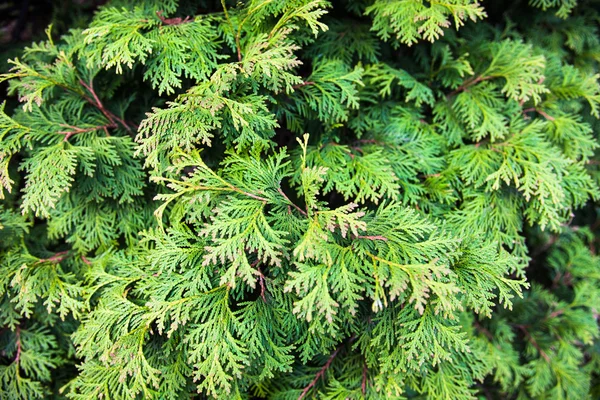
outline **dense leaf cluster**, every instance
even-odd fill
[[[596,134],[600,109],[598,12],[596,0],[529,1],[493,6],[470,0],[381,0],[353,1],[297,0],[200,1],[150,0],[135,2],[112,0],[98,10],[86,29],[73,29],[58,39],[49,27],[46,40],[28,46],[1,78],[21,104],[0,106],[0,378],[0,398],[138,399],[249,398],[290,399],[486,398],[586,399],[600,395],[600,357],[598,315],[600,308],[600,258],[597,254],[595,203],[600,197]]]

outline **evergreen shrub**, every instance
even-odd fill
[[[0,106],[0,396],[4,399],[449,399],[600,399],[600,258],[596,254],[600,224],[596,214],[600,178],[597,154],[600,110],[598,0],[475,1],[471,0],[205,0],[111,0],[99,8],[87,26],[58,36],[48,27],[47,38],[24,49],[0,78],[14,97]]]

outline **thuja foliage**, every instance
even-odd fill
[[[0,397],[4,399],[187,399],[192,398],[267,399],[460,399],[483,398],[586,399],[600,396],[600,347],[598,324],[600,305],[600,262],[594,201],[600,198],[596,135],[600,113],[598,1],[539,0],[505,2],[394,0],[259,0],[239,1],[145,0],[136,2],[113,0],[102,6],[85,29],[73,29],[58,38],[49,27],[46,40],[28,46],[1,77],[20,104],[6,103],[0,107],[0,344]]]

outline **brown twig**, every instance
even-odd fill
[[[440,177],[443,175],[440,173],[435,173],[433,174],[419,174],[418,177],[419,179],[423,179],[436,178]]]
[[[233,185],[227,183],[230,189],[236,192],[249,197],[266,203],[269,202],[269,199],[254,194],[249,192],[247,192]],[[200,190],[205,190],[208,188],[201,186],[196,187]]]
[[[544,320],[544,321],[555,318],[563,314],[564,313],[564,309],[558,309],[549,314]]]
[[[353,238],[356,239],[360,239],[373,240],[388,241],[388,238],[378,235],[360,235],[354,236],[353,234]]]
[[[476,148],[478,148],[482,146],[482,145],[486,145],[490,143],[490,138],[488,137],[489,138],[484,138],[484,139],[478,142],[473,146]]]
[[[516,325],[517,328],[521,330],[524,334],[526,338],[538,351],[540,355],[544,358],[546,362],[550,363],[550,359],[548,355],[542,350],[537,342],[531,335],[527,329],[526,326],[522,325]]]
[[[238,62],[241,62],[242,60],[241,47],[240,43],[240,39],[237,35],[236,37],[236,46],[237,52]]]
[[[55,254],[48,258],[44,259],[40,259],[35,263],[38,264],[46,262],[50,262],[54,264],[57,264],[63,261],[67,256],[69,252],[70,251],[63,251],[61,252],[55,253]]]
[[[186,16],[185,20],[180,17],[170,18],[165,18],[162,14],[163,12],[164,11],[160,10],[155,12],[157,16],[161,21],[164,25],[178,25],[189,22],[192,18],[190,16]]]
[[[91,79],[89,84],[86,84],[81,78],[79,81],[82,86],[92,95],[93,99],[85,95],[83,96],[89,103],[97,108],[110,121],[112,125],[116,125],[116,122],[119,122],[126,130],[131,131],[130,125],[122,119],[118,117],[113,113],[105,108],[95,91],[93,87],[93,82]]]
[[[537,84],[541,85],[544,81],[545,79],[546,78],[542,76],[538,81]],[[519,106],[521,107],[525,104],[526,100],[525,99],[521,99],[519,102]]]
[[[259,283],[261,291],[260,292],[260,296],[265,303],[267,302],[265,294],[266,292],[265,282],[265,278],[260,267],[256,267],[259,274]],[[259,264],[259,260],[258,260],[253,263],[253,264],[257,265]]]
[[[361,148],[357,146],[352,146],[351,149],[357,152],[361,153],[361,155],[364,155],[364,150]],[[353,159],[354,157],[354,155],[350,153],[350,155]]]
[[[302,87],[315,84],[315,82],[309,81],[305,81],[299,84],[295,85],[292,86],[293,89],[297,89]]]
[[[361,389],[363,396],[366,394],[367,381],[368,377],[368,368],[366,363],[367,362],[363,360],[362,378],[361,385]]]
[[[448,99],[453,96],[468,89],[470,87],[480,82],[494,78],[491,76],[483,76],[481,75],[473,79],[469,80],[465,82],[460,86],[453,91],[449,93],[446,97]]]
[[[264,202],[268,202],[269,200],[263,197],[257,195],[251,194],[253,193],[246,192],[238,188],[234,188],[235,191],[242,194],[257,200]]]
[[[330,356],[325,364],[319,371],[315,376],[315,378],[304,388],[302,392],[298,398],[298,400],[302,400],[310,390],[311,388],[315,386],[317,382],[321,379],[329,368],[331,364],[345,344],[346,343],[341,343],[336,349]],[[353,335],[348,339],[347,344],[352,343],[357,338]]]
[[[287,195],[283,192],[283,190],[279,187],[277,190],[290,204],[292,206],[297,210],[303,215],[306,217],[307,216],[308,216],[307,212],[303,210],[289,199]]]
[[[550,121],[554,121],[555,119],[555,118],[549,115],[545,112],[543,110],[537,109],[535,110],[546,119]]]
[[[313,386],[318,382],[328,369],[335,358],[343,346],[339,346],[331,355],[323,367],[319,371],[316,375],[314,379],[310,382],[308,386],[305,387],[301,394],[298,398],[298,400],[302,400]]]
[[[524,114],[530,112],[536,112],[541,115],[546,119],[550,121],[554,121],[556,119],[542,110],[534,107],[532,107],[530,108],[524,109],[523,112]]]
[[[104,130],[107,136],[110,136],[108,132],[108,128],[116,128],[117,126],[113,123],[109,124],[87,128],[82,128],[65,124],[61,124],[61,126],[71,128],[71,131],[60,131],[56,133],[64,135],[64,141],[68,141],[71,136],[82,133],[91,132],[99,130]]]
[[[259,277],[259,282],[261,293],[260,291],[260,296],[265,303],[266,303],[266,299],[265,292],[266,294],[265,278],[264,274],[263,274],[261,269],[259,266],[261,262],[261,258],[258,258],[250,264],[251,269],[252,268],[256,268],[256,272],[258,273]],[[258,253],[255,250],[254,253]]]
[[[21,337],[21,331],[19,326],[17,326],[16,329],[15,333],[16,337],[16,355],[14,361],[15,363],[19,363],[20,358],[22,350]]]

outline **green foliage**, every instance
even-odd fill
[[[432,42],[440,38],[444,33],[444,29],[453,26],[457,29],[465,24],[466,20],[476,21],[485,17],[486,13],[478,1],[466,0],[434,1],[410,0],[377,0],[364,10],[366,15],[373,15],[373,28],[383,40],[394,39],[403,44],[411,45],[417,43],[420,38]]]
[[[600,280],[595,202],[600,198],[597,137],[600,102],[598,16],[593,0],[511,2],[502,7],[471,1],[384,0],[329,2],[321,0],[214,2],[155,0],[132,2],[113,0],[99,8],[88,27],[55,37],[49,28],[46,40],[27,47],[0,79],[16,97],[0,105],[0,345],[0,398],[12,399],[184,399],[192,398],[353,399],[594,398],[600,396],[599,326]]]
[[[535,7],[542,8],[543,10],[559,7],[556,11],[556,15],[562,18],[567,18],[572,11],[577,5],[577,0],[530,0],[530,4]]]

